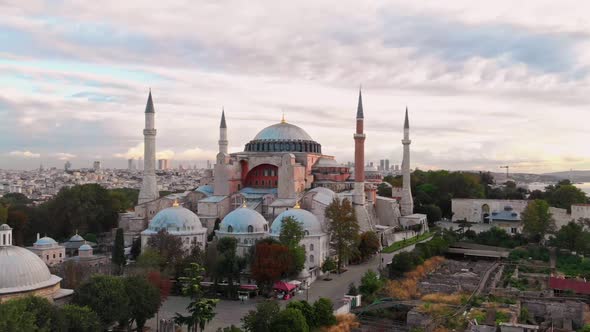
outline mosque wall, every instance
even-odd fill
[[[33,291],[21,292],[17,293],[5,294],[0,295],[0,303],[13,299],[25,297],[30,296],[37,296],[42,297],[47,299],[51,302],[53,302],[53,297],[60,289],[60,282],[52,286],[47,287],[39,289]]]
[[[376,201],[375,208],[378,221],[379,225],[387,226],[391,227],[395,227],[399,226],[399,219],[401,215],[398,202],[394,199],[377,196]]]
[[[490,199],[452,199],[452,213],[453,211],[452,221],[466,220],[470,222],[483,223],[485,212],[490,214],[495,211],[503,211],[505,206],[511,206],[516,213],[521,214],[529,202],[525,200],[512,200]]]

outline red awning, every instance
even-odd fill
[[[258,289],[257,285],[240,285],[241,290],[242,289],[249,290],[256,290]]]
[[[572,291],[579,294],[590,294],[590,283],[573,279],[564,279],[552,277],[551,276],[549,284],[550,288],[560,290],[567,290]]]
[[[297,287],[296,286],[292,284],[282,281],[278,281],[274,284],[273,289],[284,291],[287,292],[289,292]]]

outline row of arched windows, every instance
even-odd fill
[[[246,144],[245,151],[258,152],[264,152],[287,151],[300,152],[321,153],[321,144],[311,141],[252,141]]]
[[[248,225],[247,230],[248,233],[253,233],[254,231],[254,227],[252,225]],[[233,233],[234,231],[233,227],[231,225],[227,227],[227,232],[229,233]],[[265,232],[268,231],[268,225],[264,225],[264,230]]]

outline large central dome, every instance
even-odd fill
[[[307,132],[301,128],[295,125],[284,122],[280,122],[282,123],[275,124],[265,128],[257,134],[254,140],[294,140],[313,141],[313,139],[309,136]]]
[[[254,152],[296,152],[321,153],[321,145],[313,140],[307,132],[298,126],[282,121],[281,122],[265,128],[258,133],[253,140],[246,144],[245,151]]]

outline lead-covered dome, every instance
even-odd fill
[[[322,230],[321,224],[317,217],[310,212],[306,210],[299,208],[294,208],[285,211],[278,215],[274,220],[271,226],[271,235],[279,236],[282,228],[282,223],[285,218],[291,217],[301,224],[306,236],[311,235],[320,235],[324,233]]]
[[[219,233],[263,233],[268,231],[268,223],[261,214],[254,210],[244,207],[236,209],[225,216],[219,226]]]
[[[27,249],[16,246],[1,246],[0,251],[0,293],[19,292],[33,290],[50,286],[60,282],[60,278],[52,275],[44,262],[36,255]]]
[[[204,229],[198,216],[190,210],[180,206],[173,206],[160,211],[152,218],[146,231],[150,231],[156,233],[161,230],[165,230],[170,233],[185,232],[198,232]]]
[[[35,247],[53,247],[58,245],[58,244],[53,238],[45,236],[37,240],[34,244]]]
[[[284,151],[295,152],[321,153],[321,145],[313,140],[307,132],[298,126],[282,121],[281,122],[265,128],[258,133],[253,140],[246,144],[245,151],[254,152],[280,152]]]

